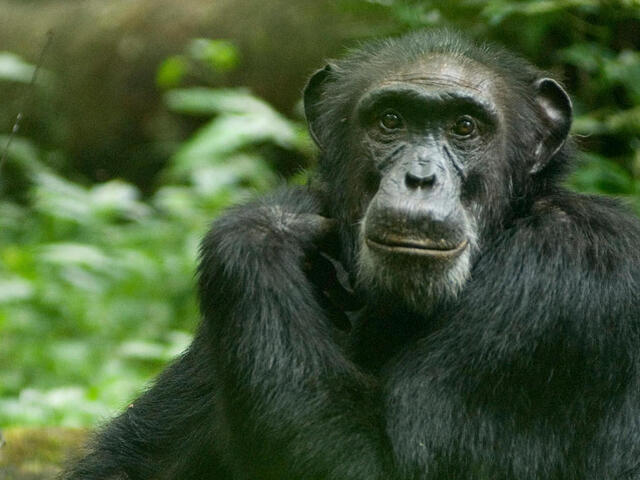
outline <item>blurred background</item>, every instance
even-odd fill
[[[49,478],[65,447],[74,444],[87,427],[102,422],[133,399],[170,359],[188,345],[198,317],[194,294],[194,273],[198,244],[210,221],[226,206],[284,181],[303,184],[315,152],[304,126],[299,98],[306,79],[328,57],[334,57],[367,38],[400,33],[417,28],[446,25],[457,27],[476,37],[501,43],[562,79],[572,95],[576,114],[573,131],[582,150],[578,169],[568,180],[570,187],[582,192],[615,195],[640,214],[640,4],[639,0],[602,1],[588,0],[534,1],[462,0],[454,2],[382,0],[65,0],[0,0],[0,279],[0,426],[9,442],[0,452],[0,478]],[[9,141],[19,113],[19,130]]]

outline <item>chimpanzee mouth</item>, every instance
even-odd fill
[[[398,254],[429,256],[433,257],[448,258],[456,257],[464,251],[468,244],[468,240],[466,239],[456,245],[443,241],[438,242],[430,239],[420,239],[400,237],[393,235],[387,235],[384,239],[367,237],[366,242],[369,247],[375,250]]]

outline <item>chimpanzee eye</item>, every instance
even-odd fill
[[[401,116],[397,112],[390,110],[383,112],[380,118],[380,125],[386,130],[395,130],[400,128],[404,125]]]
[[[463,115],[457,119],[452,127],[452,132],[456,135],[462,137],[467,137],[474,133],[476,129],[476,125],[475,120],[471,117],[467,115]]]

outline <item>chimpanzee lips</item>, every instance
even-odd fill
[[[444,240],[437,241],[427,238],[410,238],[393,235],[387,235],[383,238],[375,237],[367,237],[366,242],[369,247],[376,250],[400,254],[429,256],[433,257],[448,258],[457,256],[463,252],[468,243],[467,239],[462,240],[459,244],[453,244]]]

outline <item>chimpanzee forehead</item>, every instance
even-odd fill
[[[387,85],[395,83],[409,83],[431,89],[461,89],[490,98],[495,98],[504,86],[498,75],[482,64],[472,59],[453,55],[431,54],[388,73],[380,82],[379,86]]]

